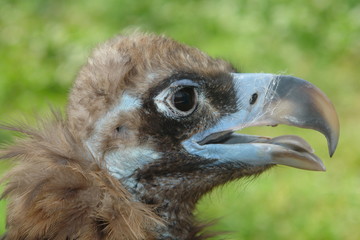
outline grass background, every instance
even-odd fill
[[[60,1],[32,0],[1,0],[0,5],[0,122],[19,118],[32,119],[35,114],[40,115],[49,112],[49,104],[61,107],[65,106],[69,89],[78,69],[96,44],[124,31],[138,28],[143,31],[165,34],[182,42],[199,48],[215,57],[221,57],[230,61],[245,72],[262,72],[285,73],[304,78],[318,86],[331,98],[340,116],[341,132],[339,147],[332,159],[328,158],[325,138],[319,134],[311,131],[286,127],[247,129],[247,133],[275,136],[291,132],[300,135],[310,142],[327,166],[327,173],[309,172],[280,166],[253,180],[241,180],[222,187],[202,199],[196,211],[199,219],[221,218],[211,229],[233,232],[227,235],[228,239],[360,239],[360,89],[360,2],[356,0],[272,0],[268,1],[256,0],[197,0],[191,1],[175,0],[171,1],[163,0],[144,1],[124,0],[95,1],[89,0],[64,0]],[[4,232],[6,204],[3,200],[0,204],[0,232]],[[10,132],[0,131],[0,144],[11,142],[14,137]],[[4,160],[0,166],[0,172],[6,171],[10,164]]]

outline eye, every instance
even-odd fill
[[[195,108],[197,104],[197,93],[194,87],[183,87],[175,92],[174,94],[173,92],[171,103],[176,110],[186,113],[191,113]]]
[[[168,87],[164,89],[154,97],[154,102],[156,106],[158,112],[170,118],[177,119],[188,116],[193,113],[200,103],[201,96],[201,86],[197,83],[191,80],[187,79],[182,79],[171,83]]]

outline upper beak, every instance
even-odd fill
[[[312,84],[302,79],[290,76],[267,74],[234,74],[234,82],[236,89],[238,99],[241,106],[249,105],[247,117],[240,122],[241,128],[250,126],[263,125],[271,125],[282,124],[311,129],[319,131],[326,137],[330,156],[334,154],[339,138],[339,121],[334,106],[323,92],[318,88]],[[258,97],[257,102],[249,104],[255,93]]]
[[[237,101],[237,111],[224,117],[213,127],[195,135],[183,143],[184,147],[191,153],[207,158],[220,159],[224,162],[241,162],[253,165],[280,164],[311,170],[325,170],[324,165],[305,141],[296,136],[284,136],[271,139],[263,137],[235,134],[224,138],[224,133],[236,131],[251,126],[284,124],[304,128],[313,129],[320,132],[326,137],[330,156],[332,156],[337,146],[339,135],[339,121],[334,106],[322,91],[312,84],[304,80],[290,76],[267,74],[232,74]],[[217,144],[212,144],[217,137]]]

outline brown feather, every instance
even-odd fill
[[[208,121],[182,135],[164,136],[151,126],[151,121],[145,119],[147,108],[141,113],[135,111],[123,112],[104,124],[101,131],[96,132],[96,124],[103,117],[121,100],[124,93],[149,101],[148,91],[165,79],[180,73],[196,73],[200,78],[205,77],[216,80],[220,76],[227,76],[235,69],[228,63],[219,59],[213,59],[197,49],[192,48],[161,36],[142,34],[133,34],[129,36],[118,36],[98,46],[80,71],[69,96],[66,119],[54,111],[54,120],[40,121],[38,128],[26,126],[17,127],[3,126],[3,128],[24,134],[27,138],[17,140],[15,144],[0,151],[0,158],[11,158],[17,160],[17,166],[6,175],[3,180],[7,184],[2,196],[8,200],[7,232],[5,239],[97,239],[154,239],[160,234],[170,234],[178,239],[204,239],[205,235],[199,236],[202,228],[195,225],[192,213],[197,200],[216,185],[237,178],[241,175],[249,175],[255,172],[244,169],[241,173],[226,176],[215,183],[214,176],[220,177],[216,171],[207,177],[200,170],[191,172],[192,164],[187,168],[184,159],[175,155],[166,162],[154,163],[139,170],[137,174],[144,173],[140,183],[147,188],[143,195],[136,196],[118,180],[111,176],[105,167],[103,155],[113,149],[123,149],[142,146],[161,151],[172,149],[174,141],[204,129],[208,125]],[[175,189],[171,182],[173,180],[170,176],[163,184],[151,180],[153,174],[175,169],[185,169],[188,174],[182,177],[182,182]],[[85,142],[95,135],[96,144],[99,146],[95,155]],[[220,89],[228,86],[214,81],[213,88]],[[208,102],[207,111],[216,112],[218,111]],[[159,138],[168,144],[169,149],[163,149]],[[194,179],[198,181],[199,185],[192,184]],[[152,201],[159,205],[152,206]],[[168,205],[164,200],[171,201]]]
[[[5,239],[130,239],[150,239],[154,237],[151,229],[156,225],[161,224],[161,220],[153,213],[151,208],[141,203],[132,201],[130,195],[121,184],[104,170],[100,163],[96,163],[90,156],[86,155],[81,143],[69,130],[65,121],[58,114],[53,121],[44,123],[41,129],[5,127],[6,128],[26,134],[29,138],[16,141],[16,144],[1,152],[2,158],[16,158],[19,164],[7,174],[2,181],[7,183],[2,196],[7,198],[9,202],[7,223],[8,231]]]

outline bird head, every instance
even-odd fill
[[[119,36],[97,47],[79,73],[71,92],[68,107],[68,121],[71,131],[80,138],[83,145],[88,151],[88,156],[98,162],[131,193],[134,200],[155,206],[157,214],[164,220],[166,226],[161,226],[156,230],[162,238],[183,239],[192,231],[192,210],[200,197],[215,187],[232,180],[247,176],[257,175],[273,166],[280,164],[302,169],[322,171],[326,168],[306,141],[297,136],[289,135],[272,138],[235,133],[247,127],[284,124],[304,128],[314,129],[324,134],[327,140],[330,156],[335,151],[339,135],[339,122],[333,106],[326,96],[314,85],[304,80],[290,76],[259,73],[238,73],[233,66],[223,60],[211,58],[199,50],[160,36],[135,34],[128,36]]]

